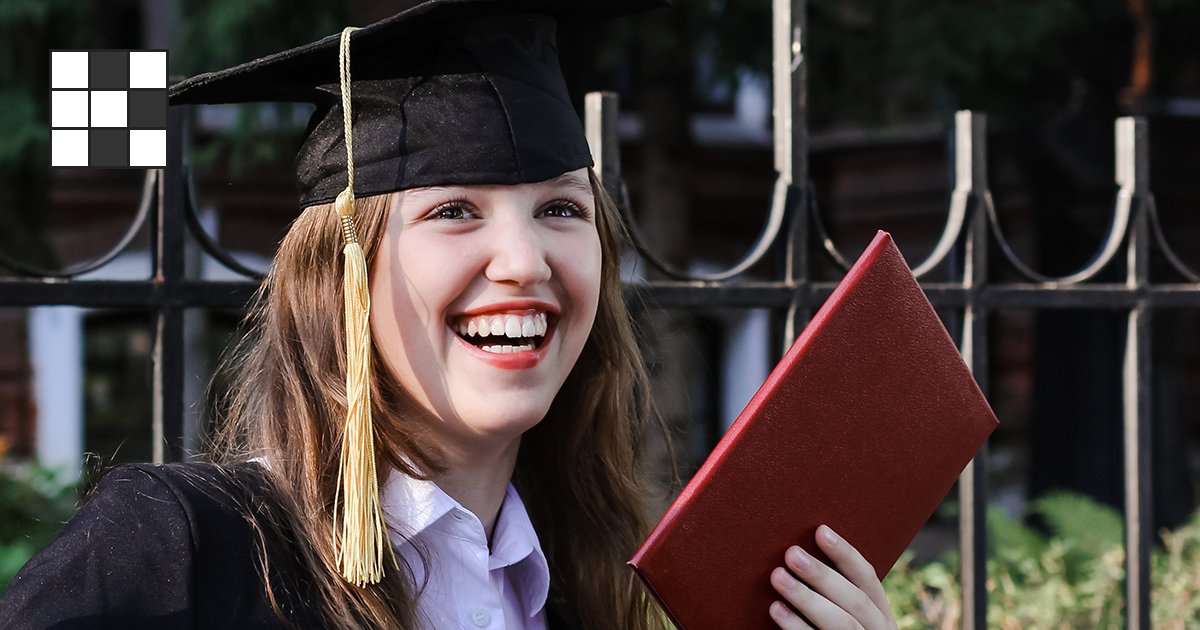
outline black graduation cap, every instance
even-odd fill
[[[592,164],[580,122],[569,100],[557,57],[555,37],[557,22],[590,22],[668,5],[667,0],[429,0],[354,32],[350,39],[355,197],[421,186],[456,184],[510,184],[541,181]],[[317,105],[295,164],[302,207],[332,201],[346,185],[346,157],[339,79],[339,35],[335,35],[224,70],[194,76],[171,87],[170,104],[262,102],[311,102]]]

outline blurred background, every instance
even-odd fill
[[[953,180],[952,117],[957,109],[988,113],[990,179],[1002,226],[1018,256],[1045,275],[1064,275],[1086,264],[1108,232],[1115,193],[1113,123],[1118,116],[1141,115],[1149,122],[1153,190],[1167,239],[1194,270],[1200,263],[1200,4],[1193,0],[807,0],[809,172],[821,218],[841,251],[854,258],[879,228],[890,231],[910,263],[924,259],[943,232]],[[767,215],[773,181],[770,0],[676,0],[673,9],[561,33],[560,52],[573,96],[582,113],[583,94],[598,89],[619,93],[622,166],[639,230],[656,253],[682,268],[702,272],[729,267],[752,245]],[[228,66],[391,15],[413,0],[207,0],[0,0],[0,252],[30,264],[57,269],[99,255],[119,239],[136,212],[145,175],[134,170],[48,168],[49,49],[169,48],[171,74],[180,77]],[[0,299],[0,459],[7,471],[0,503],[0,580],[49,538],[75,502],[77,483],[114,464],[151,459],[151,318],[146,312],[69,307],[11,308]],[[991,312],[987,392],[1001,423],[991,442],[989,484],[996,513],[1043,534],[1055,525],[1040,499],[1066,490],[1118,511],[1122,505],[1121,376],[1125,311],[1073,309],[1013,310]],[[655,309],[638,309],[659,404],[672,428],[677,468],[685,482],[780,357],[778,315],[758,309]],[[191,158],[202,225],[240,263],[264,270],[297,207],[291,161],[310,111],[301,105],[207,106],[194,111]],[[1200,315],[1195,308],[1159,309],[1152,320],[1154,530],[1184,527],[1195,512],[1200,475]],[[242,312],[192,309],[185,315],[187,424],[200,437],[212,421],[208,403],[222,385],[212,377],[237,330]],[[939,559],[952,569],[958,534],[953,495],[912,548],[914,567]],[[113,261],[80,280],[146,279],[151,269],[148,231]],[[240,278],[192,246],[187,255],[188,276],[215,280]],[[815,279],[837,281],[842,271],[815,255],[810,266]],[[774,279],[780,262],[770,256],[741,279]],[[1019,279],[998,255],[989,267],[993,283]],[[1157,257],[1150,278],[1167,284],[1183,281]],[[628,277],[655,277],[632,253],[626,260]],[[1113,265],[1098,280],[1122,282],[1122,269]],[[664,484],[670,467],[655,450]]]

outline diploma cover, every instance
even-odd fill
[[[629,563],[678,627],[684,630],[776,628],[767,611],[771,602],[780,598],[768,579],[790,545],[798,545],[832,566],[815,544],[815,528],[824,522],[857,548],[883,578],[945,497],[959,475],[998,423],[958,350],[889,235],[880,231],[767,379]]]

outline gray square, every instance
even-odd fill
[[[127,127],[131,129],[157,129],[166,128],[167,108],[167,90],[130,90],[127,94],[128,104]]]
[[[129,167],[129,133],[126,129],[120,128],[107,129],[101,128],[88,129],[88,167]]]
[[[129,76],[129,55],[127,51],[88,51],[88,87],[92,90],[128,90]]]

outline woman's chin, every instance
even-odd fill
[[[468,433],[485,438],[509,439],[518,437],[538,424],[549,410],[549,402],[540,405],[527,400],[522,404],[502,404],[464,405],[459,407],[459,420]]]

